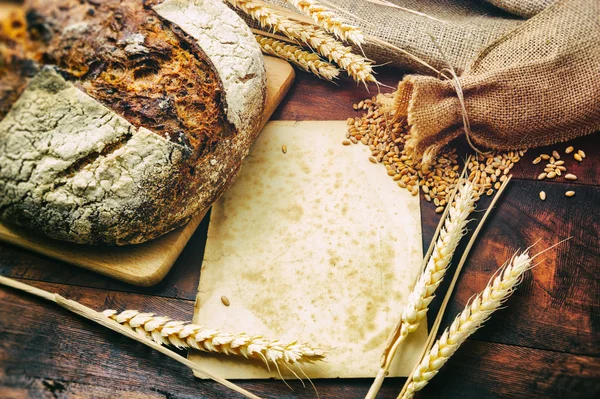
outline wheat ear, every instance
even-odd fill
[[[129,328],[123,326],[100,313],[75,301],[64,298],[58,294],[49,292],[15,280],[6,277],[0,276],[0,285],[2,285],[13,288],[55,303],[69,311],[141,343],[159,352],[188,367],[199,374],[209,378],[220,384],[229,388],[237,392],[250,399],[261,399],[258,396],[219,376],[165,347],[158,344],[152,340],[142,337]]]
[[[273,55],[288,61],[308,72],[311,72],[318,77],[326,80],[331,81],[339,76],[339,70],[331,64],[322,60],[319,56],[313,53],[305,51],[301,47],[260,35],[254,35],[260,46],[262,51],[267,54]]]
[[[532,267],[532,260],[526,251],[519,255],[515,255],[509,263],[505,264],[489,282],[486,288],[474,298],[454,320],[450,327],[446,329],[423,359],[411,376],[412,380],[406,388],[397,398],[410,399],[429,382],[466,339],[476,331],[510,296],[521,281],[524,273]]]
[[[179,348],[191,348],[207,352],[213,352],[228,355],[236,355],[261,360],[266,363],[281,364],[311,363],[324,359],[324,351],[295,341],[287,342],[266,339],[260,336],[251,336],[244,333],[238,334],[227,333],[180,321],[174,321],[166,317],[156,316],[152,313],[142,313],[135,310],[126,310],[120,313],[114,310],[106,310],[102,313],[107,317],[135,331],[142,336],[162,345],[170,345]]]
[[[419,277],[409,296],[408,301],[402,311],[399,325],[390,339],[382,357],[382,363],[380,369],[365,398],[370,399],[375,398],[391,365],[392,361],[399,346],[411,332],[416,330],[427,313],[429,304],[433,299],[436,290],[441,283],[455,251],[461,239],[466,232],[466,227],[469,221],[469,216],[474,210],[477,192],[471,182],[465,181],[459,189],[453,205],[449,210],[430,257],[425,268]]]
[[[365,42],[365,37],[360,29],[347,23],[332,12],[327,8],[314,0],[287,0],[292,4],[300,11],[314,20],[316,24],[328,32],[333,34],[341,40],[355,44],[359,46]]]
[[[461,239],[465,234],[470,215],[473,211],[477,192],[472,183],[467,181],[461,187],[454,204],[450,209],[449,214],[441,231],[425,270],[421,275],[409,296],[408,303],[402,313],[402,321],[403,327],[400,335],[404,336],[416,330],[428,309],[428,305],[432,301],[435,292],[441,282],[450,263],[453,255]]]
[[[255,0],[227,0],[232,6],[239,9],[260,23],[263,28],[267,27],[286,36],[294,41],[308,46],[331,62],[335,62],[343,69],[356,81],[364,83],[369,82],[377,83],[369,60],[352,52],[352,48],[344,45],[321,29],[309,24],[305,24],[283,16],[263,2]]]

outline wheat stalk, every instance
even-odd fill
[[[449,328],[447,328],[423,359],[411,376],[412,380],[398,398],[409,399],[413,397],[415,392],[420,390],[437,374],[440,369],[466,339],[476,331],[510,296],[521,281],[524,273],[532,267],[532,260],[526,251],[519,255],[515,254],[510,262],[504,265],[490,281],[484,290],[473,299],[455,319]]]
[[[260,399],[258,396],[219,376],[165,347],[158,344],[152,340],[144,338],[130,329],[108,318],[103,314],[72,300],[67,299],[61,296],[6,277],[0,276],[0,285],[7,286],[47,300],[53,302],[66,309],[87,319],[143,344],[159,352],[188,367],[197,373],[206,377],[241,394],[246,397],[252,399]]]
[[[328,32],[333,34],[340,39],[355,44],[359,46],[365,42],[365,37],[361,30],[356,27],[346,23],[344,20],[335,16],[335,14],[325,7],[314,0],[287,0],[292,4],[300,11],[314,20],[316,24]]]
[[[262,51],[267,54],[273,55],[288,61],[308,72],[311,72],[320,78],[331,81],[339,76],[339,70],[333,65],[324,61],[316,54],[305,51],[301,47],[260,35],[254,35],[260,46]]]
[[[239,9],[260,23],[263,28],[267,27],[283,34],[296,42],[306,45],[324,57],[328,58],[330,62],[335,62],[343,69],[356,81],[364,83],[369,82],[377,83],[372,70],[371,62],[365,58],[352,52],[352,48],[344,45],[321,29],[309,24],[302,23],[283,16],[264,2],[256,0],[226,0],[233,6]]]
[[[289,364],[310,363],[324,359],[325,354],[323,350],[313,348],[295,341],[287,342],[266,339],[260,336],[251,336],[244,333],[238,334],[227,333],[180,321],[174,321],[166,317],[156,316],[152,313],[142,313],[135,310],[126,310],[120,313],[114,310],[106,310],[102,313],[107,317],[135,331],[142,336],[162,345],[170,345],[179,348],[191,348],[207,352],[213,352],[228,355],[235,355],[262,360],[268,365],[270,361],[274,364],[283,363]]]
[[[466,227],[469,221],[468,217],[473,211],[476,200],[477,192],[471,182],[466,181],[460,187],[454,203],[449,211],[426,266],[409,295],[408,302],[402,310],[399,326],[394,330],[382,357],[382,363],[377,375],[365,398],[370,399],[375,398],[388,372],[398,347],[410,333],[415,331],[427,313],[429,304],[433,299],[436,290],[441,283],[455,251],[461,239],[466,231]]]

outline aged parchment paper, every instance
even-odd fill
[[[375,376],[384,344],[420,268],[422,256],[419,199],[397,186],[381,165],[370,163],[368,147],[361,145],[344,146],[346,121],[314,122],[275,121],[268,123],[251,150],[235,183],[213,206],[196,305],[194,322],[225,331],[255,333],[266,337],[305,341],[328,350],[328,362],[302,367],[311,378],[354,378]],[[277,376],[275,369],[269,373],[263,363],[195,352],[190,358],[228,379],[267,378]],[[391,376],[406,376],[411,370],[426,339],[426,322],[408,338],[391,369]],[[230,300],[230,306],[224,306],[220,298],[224,295]],[[282,374],[289,376],[289,371],[282,367]],[[285,155],[281,149],[284,144],[288,148]]]

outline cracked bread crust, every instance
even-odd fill
[[[87,244],[125,244],[140,243],[159,236],[185,223],[197,212],[209,206],[232,182],[257,133],[264,107],[266,81],[262,56],[249,30],[239,18],[219,1],[168,0],[164,2],[146,1],[148,13],[154,5],[156,18],[173,32],[188,53],[193,53],[197,61],[209,66],[203,79],[213,79],[218,83],[210,100],[219,106],[219,119],[212,119],[210,133],[200,129],[197,138],[183,130],[183,140],[174,139],[171,131],[156,132],[153,126],[129,114],[97,94],[93,81],[105,71],[93,64],[81,69],[79,75],[58,62],[60,68],[46,66],[32,80],[0,124],[0,218],[33,229],[53,238]],[[52,38],[42,36],[41,50],[31,57],[45,64],[52,55],[48,46]],[[86,28],[79,22],[57,28],[57,24],[48,24],[60,34]],[[139,51],[149,40],[134,36],[130,50]],[[87,8],[97,3],[132,6],[134,2],[109,0],[105,2],[88,1]],[[50,0],[53,4],[78,6],[81,2]],[[204,22],[189,24],[189,15],[194,15]],[[155,80],[163,68],[144,76]],[[142,99],[131,99],[140,109],[145,110]],[[190,123],[203,112],[189,114]],[[40,8],[37,17],[51,15]],[[148,107],[158,106],[156,102],[147,102]]]

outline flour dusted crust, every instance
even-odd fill
[[[154,14],[161,24],[139,32],[117,33],[119,50],[110,50],[101,65],[81,63],[82,71],[74,70],[73,65],[62,65],[60,60],[73,58],[60,52],[80,45],[75,57],[85,53],[86,42],[80,40],[77,32],[94,35],[93,26],[87,25],[84,18],[66,18],[57,34],[69,36],[69,47],[45,38],[43,51],[57,56],[56,66],[41,67],[0,122],[0,217],[9,222],[28,227],[54,238],[80,243],[121,245],[142,242],[159,236],[185,223],[197,212],[209,206],[232,182],[257,133],[264,107],[266,84],[264,66],[259,49],[246,25],[220,1],[168,0],[145,2],[145,10]],[[110,57],[123,50],[125,59],[141,60],[157,69],[140,73],[140,79],[130,83],[133,93],[122,91],[123,100],[114,99],[109,93],[121,91],[125,78],[119,76],[115,84],[103,75],[113,76],[119,70],[111,64],[126,62]],[[181,78],[189,68],[180,73],[172,69],[189,58],[192,53],[202,81],[206,82],[206,94],[193,78],[188,83],[190,97],[179,93],[180,81],[165,86],[165,94],[153,98],[152,82]],[[160,59],[155,67],[151,62],[152,45],[178,41],[186,51],[170,50],[178,62]],[[62,12],[81,12],[83,7],[95,8],[98,2],[61,1],[51,0]],[[108,0],[100,6],[119,12],[139,8],[140,1]],[[55,18],[63,18],[39,8],[44,23],[56,27]],[[200,93],[200,100],[190,103],[193,93]],[[208,122],[195,120],[204,114]],[[41,64],[49,63],[40,57],[35,60]],[[167,76],[153,76],[164,71]],[[35,9],[39,2],[31,1]]]
[[[264,101],[265,96],[263,80],[264,76],[261,50],[257,47],[255,38],[245,24],[240,24],[236,13],[223,5],[221,1],[209,0],[166,0],[153,8],[160,16],[175,24],[196,40],[198,44],[209,57],[213,63],[222,81],[226,96],[228,120],[241,130],[252,130],[255,126],[256,121],[260,121],[261,114],[259,109],[256,105]]]

